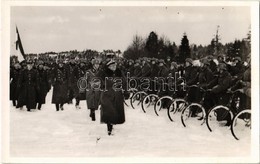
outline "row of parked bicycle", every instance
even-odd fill
[[[221,127],[228,127],[225,129],[230,129],[233,136],[237,140],[250,136],[251,128],[251,100],[240,91],[242,90],[231,91],[227,91],[227,93],[217,98],[224,101],[218,101],[219,104],[217,104],[209,108],[206,107],[208,99],[206,99],[207,95],[210,92],[196,85],[192,85],[187,87],[187,91],[177,93],[175,92],[170,95],[160,95],[156,93],[149,93],[149,91],[139,91],[136,89],[131,90],[130,100],[130,104],[133,109],[140,108],[140,106],[144,113],[149,112],[153,110],[156,116],[167,115],[171,122],[176,122],[180,116],[182,124],[185,127],[197,125],[206,125],[210,132],[212,132],[217,129]]]

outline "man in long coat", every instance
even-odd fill
[[[101,87],[103,91],[101,93],[100,103],[101,105],[101,123],[106,123],[107,127],[108,135],[111,135],[113,127],[113,125],[118,124],[122,124],[125,122],[124,101],[124,95],[121,89],[117,88],[114,87],[115,78],[120,79],[122,79],[122,86],[124,86],[125,79],[123,79],[123,75],[121,71],[122,70],[117,69],[117,65],[115,61],[112,60],[107,63],[106,64],[103,70],[99,71],[100,72],[96,75],[102,79],[102,82]]]
[[[38,110],[42,110],[41,109],[42,104],[45,104],[45,99],[47,94],[49,90],[49,84],[48,80],[49,80],[48,76],[48,72],[47,71],[44,67],[44,62],[42,61],[40,61],[37,69],[39,74],[39,89],[37,93],[37,99],[38,107],[37,105]]]
[[[38,89],[39,91],[39,79],[37,70],[33,69],[33,65],[32,61],[27,61],[27,69],[24,69],[19,76],[18,85],[19,94],[17,107],[20,108],[24,106],[25,105],[29,113],[31,110],[36,108],[36,94]]]
[[[86,75],[87,85],[86,96],[87,106],[90,111],[90,115],[89,115],[92,119],[92,121],[95,121],[95,111],[98,109],[100,97],[100,92],[99,90],[95,90],[96,85],[100,85],[94,82],[93,78],[95,78],[100,66],[100,64],[99,60],[95,59],[93,59],[92,62],[93,67],[87,70]]]
[[[10,100],[12,100],[13,106],[16,106],[17,105],[18,93],[17,86],[20,70],[21,72],[21,67],[19,63],[15,63],[13,67],[11,67],[10,72],[10,81],[11,79],[10,86]]]
[[[66,68],[65,69],[64,64],[62,60],[58,60],[58,66],[54,69],[53,76],[54,77],[53,82],[53,90],[52,103],[55,104],[56,108],[56,111],[59,111],[59,109],[63,110],[64,109],[63,107],[64,103],[67,103],[68,101],[68,95],[67,97],[68,89],[68,72]]]

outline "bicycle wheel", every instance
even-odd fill
[[[142,102],[142,109],[145,114],[147,110],[152,108],[153,106],[159,98],[158,95],[154,94],[150,94],[146,96],[145,96]]]
[[[140,92],[137,92],[131,97],[130,102],[132,108],[134,109],[138,107],[141,103],[143,99],[147,94],[147,93],[143,91],[138,91]]]
[[[227,106],[219,105],[209,110],[206,120],[206,123],[209,130],[211,132],[221,127],[226,127],[231,125],[232,117],[233,119],[233,114]]]
[[[130,104],[131,104],[131,100],[133,96],[137,91],[138,93],[138,90],[134,88],[129,89],[128,91],[130,95],[129,96],[129,101],[128,99],[129,103]],[[126,106],[129,106],[126,100],[125,102],[124,102]],[[131,107],[132,107],[132,106],[131,105]]]
[[[181,116],[181,120],[184,127],[191,125],[196,125],[194,126],[202,125],[204,124],[206,116],[206,113],[204,107],[200,104],[196,103],[192,103],[186,107],[182,112]]]
[[[182,114],[180,113],[186,108],[188,103],[183,99],[174,99],[174,100],[170,106],[167,111],[168,117],[170,120],[170,121],[174,122],[175,119],[176,121],[176,117],[181,116],[178,113]]]
[[[160,98],[159,98],[154,105],[154,110],[156,115],[159,116],[161,112],[165,111],[166,113],[165,108],[169,108],[169,107],[173,100],[173,98],[169,96],[164,96]]]
[[[239,112],[234,118],[232,122],[231,130],[232,134],[233,135],[235,139],[240,140],[238,139],[249,137],[251,133],[251,110],[247,109],[249,110],[244,110]]]

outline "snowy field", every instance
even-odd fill
[[[22,110],[11,107],[10,120],[10,157],[40,157],[44,158],[49,157],[207,157],[245,157],[250,155],[250,135],[239,141],[235,140],[228,128],[222,128],[210,133],[205,124],[201,126],[198,125],[184,128],[180,121],[170,122],[165,111],[165,115],[156,116],[153,111],[143,113],[140,106],[137,110],[130,107],[125,107],[126,121],[124,124],[114,126],[114,136],[107,136],[106,124],[100,124],[100,111],[96,111],[96,122],[91,121],[86,105],[86,101],[81,101],[81,109],[75,109],[75,105],[64,104],[65,111],[56,112],[54,104],[50,104],[52,95],[52,91],[50,91],[47,96],[46,100],[47,104],[44,104],[41,111],[36,110],[32,112],[27,112],[25,108]]]

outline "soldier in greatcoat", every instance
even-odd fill
[[[75,86],[74,84],[73,87],[73,91],[75,95],[76,102],[75,106],[76,104],[76,109],[80,109],[79,103],[80,105],[80,100],[85,100],[86,98],[86,90],[82,88],[86,88],[84,87],[86,86],[80,86],[82,87],[81,89],[78,85],[79,82],[81,78],[84,78],[86,71],[86,62],[83,60],[81,60],[79,66],[77,66],[74,70],[74,74],[76,82]],[[83,84],[85,85],[85,83]]]
[[[99,70],[100,65],[100,61],[96,59],[92,59],[92,65],[93,67],[87,70],[86,75],[87,85],[86,96],[87,106],[90,111],[89,117],[90,116],[93,122],[94,121],[96,120],[95,116],[95,112],[98,108],[99,103],[100,99],[100,90],[99,90],[95,87],[101,84],[95,83],[97,82],[93,80],[96,76]]]
[[[64,64],[62,60],[58,60],[58,66],[54,69],[53,76],[54,77],[53,82],[53,90],[52,103],[55,104],[56,108],[56,111],[63,110],[64,110],[63,105],[68,102],[68,95],[67,97],[68,89],[68,72],[66,68],[65,69]]]
[[[17,86],[20,70],[21,72],[21,67],[19,63],[15,63],[13,67],[11,67],[10,72],[10,99],[12,102],[13,106],[17,107],[16,106],[17,104],[18,94]]]
[[[31,110],[36,108],[36,95],[38,90],[39,92],[39,76],[37,70],[33,69],[33,62],[29,60],[28,62],[27,60],[27,68],[23,70],[19,76],[18,85],[17,85],[19,92],[17,108],[18,107],[22,108],[25,105],[28,111],[30,112]]]
[[[75,69],[77,69],[78,66],[75,59],[71,57],[70,62],[66,63],[65,66],[68,72],[68,91],[67,96],[68,96],[67,100],[68,98],[68,103],[71,104],[72,104],[72,101],[75,97],[77,93],[74,92],[76,87],[77,87],[77,81],[75,75],[77,75],[77,73]]]
[[[123,79],[123,75],[121,71],[122,70],[117,69],[117,63],[112,60],[107,63],[102,71],[101,69],[97,75],[97,76],[101,78],[101,89],[103,90],[101,93],[100,101],[101,107],[101,123],[106,123],[107,127],[108,135],[112,134],[113,125],[118,124],[122,124],[125,122],[124,101],[124,95],[121,88],[119,87],[115,87],[114,82],[115,84],[115,78],[123,80],[122,81],[122,88],[124,88],[124,83],[126,79]]]
[[[45,65],[43,61],[39,61],[39,64],[37,68],[39,75],[39,91],[37,93],[37,99],[38,107],[37,105],[38,110],[42,110],[41,109],[42,104],[45,104],[45,99],[47,94],[49,90],[49,80],[48,73],[46,68],[44,68],[44,64]]]

